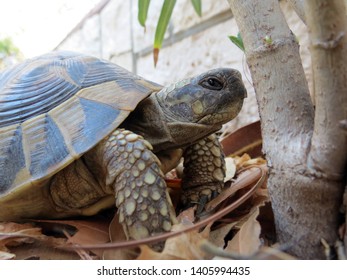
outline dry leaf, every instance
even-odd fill
[[[214,199],[207,203],[205,207],[206,211],[210,211],[215,208],[223,202],[230,198],[238,191],[258,183],[258,182],[265,181],[266,171],[266,167],[262,165],[258,166],[250,167],[249,168],[239,173],[235,181],[231,183],[230,187],[225,188],[221,194],[220,194]]]
[[[42,234],[41,229],[30,223],[21,224],[10,222],[9,223],[0,223],[0,248],[2,248],[2,257],[8,257],[18,259],[79,259],[77,255],[73,252],[67,252],[57,249],[60,245],[64,245],[67,241],[62,238],[56,238]]]
[[[126,248],[124,249],[119,249],[105,250],[103,254],[103,259],[106,260],[130,260],[135,258],[138,254],[137,250],[133,248]],[[109,234],[111,242],[115,243],[119,242],[123,242],[127,240],[122,226],[119,222],[118,215],[115,215],[109,226]]]
[[[243,154],[242,156],[238,156],[234,157],[234,160],[237,167],[237,170],[241,169],[246,162],[252,159],[251,158],[247,153]]]
[[[184,233],[178,236],[167,239],[163,251],[159,253],[154,251],[148,247],[141,247],[141,253],[137,259],[167,259],[184,260],[205,259],[209,259],[212,257],[209,255],[200,248],[202,243],[207,241],[209,233],[209,228],[200,233],[195,230]],[[181,220],[183,221],[179,224],[174,225],[172,231],[180,231],[192,226],[194,225],[191,222],[186,220]]]
[[[252,214],[251,214],[247,220],[241,227],[237,234],[234,237],[228,244],[225,250],[232,253],[237,254],[249,256],[255,254],[259,249],[262,244],[259,237],[261,232],[261,228],[257,218],[259,214],[259,207],[256,207]]]
[[[63,236],[68,237],[67,243],[82,245],[89,244],[101,244],[109,242],[108,226],[109,222],[108,219],[102,218],[98,216],[92,218],[80,220],[36,220],[34,221],[44,228],[53,228],[54,231],[63,233],[64,232]],[[91,250],[92,253],[101,258],[103,251],[101,250]],[[86,259],[90,257],[81,252],[77,252],[81,254],[81,258]],[[74,232],[69,234],[69,230]]]
[[[225,239],[226,237],[235,226],[238,223],[236,222],[232,222],[234,223],[227,224],[216,229],[210,232],[210,234],[209,241],[216,246],[222,248],[225,246]]]
[[[221,138],[221,143],[223,150],[226,155],[234,155],[232,156],[241,155],[247,153],[251,155],[252,158],[257,157],[262,155],[262,139],[260,123],[259,121],[252,123],[241,128],[229,134],[228,129],[224,130],[224,132]]]
[[[109,241],[108,228],[108,222],[98,219],[89,219],[84,220],[35,220],[34,223],[21,224],[15,223],[0,223],[0,250],[6,248],[10,247],[10,252],[16,255],[16,259],[81,259],[73,252],[65,252],[57,247],[65,245],[68,242],[76,244],[97,244],[104,243]],[[64,238],[59,238],[41,233],[57,234],[61,234],[67,230],[73,231],[73,236],[67,232],[68,241]],[[94,252],[97,256],[99,251],[95,250]],[[89,253],[87,257],[90,258]]]
[[[109,234],[108,232],[109,220],[103,218],[96,216],[90,219],[72,220],[34,220],[38,223],[44,228],[46,226],[54,226],[57,231],[62,231],[66,230],[66,226],[71,226],[77,230],[75,231],[69,239],[70,242],[81,245],[86,244],[92,244],[105,243],[109,241]]]
[[[79,244],[92,244],[105,243],[109,241],[109,235],[108,231],[109,221],[96,220],[87,220],[89,221],[84,220],[68,221],[67,224],[70,225],[75,226],[78,230],[75,235],[71,237],[70,241]]]
[[[0,260],[10,260],[15,258],[17,256],[14,254],[10,253],[6,251],[1,251],[0,249]]]
[[[27,223],[26,224],[22,224],[11,222],[0,223],[0,248],[7,246],[17,246],[23,243],[33,242],[33,239],[37,239],[43,236],[40,228],[35,227],[31,224]]]
[[[266,160],[260,157],[256,158],[252,158],[246,153],[241,156],[242,157],[238,156],[234,157],[234,160],[236,165],[236,169],[239,170],[242,168],[244,168],[253,165],[264,165],[266,164]]]
[[[235,176],[236,172],[236,164],[234,159],[230,157],[226,157],[225,159],[226,169],[226,175],[224,179],[224,182],[230,181]]]
[[[209,258],[204,251],[201,250],[200,247],[201,242],[206,241],[208,238],[209,231],[204,231],[200,233],[196,230],[194,231],[190,231],[182,234],[176,237],[170,238],[166,241],[165,247],[163,252],[169,255],[175,256],[179,259],[184,259],[188,260],[197,259],[207,259]],[[182,230],[193,225],[190,221],[182,220],[181,224],[175,225],[174,224],[173,231],[177,231]]]
[[[66,239],[62,238],[57,238],[45,236],[45,243],[39,240],[35,240],[34,242],[26,244],[22,244],[19,246],[11,247],[11,251],[16,255],[15,259],[22,260],[30,259],[49,260],[78,260],[81,258],[73,251],[67,251],[58,249],[59,245],[66,245]]]
[[[178,222],[187,221],[191,222],[192,224],[195,220],[195,214],[196,206],[192,207],[191,207],[181,212],[177,217]]]
[[[140,248],[141,252],[137,258],[137,260],[184,260],[180,258],[177,258],[177,256],[170,255],[169,253],[163,252],[157,252],[151,249],[149,246],[145,245],[141,245]]]

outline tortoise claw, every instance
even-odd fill
[[[210,200],[214,199],[215,198],[219,195],[219,192],[217,190],[213,190],[211,196]]]
[[[199,199],[199,203],[198,201],[197,206],[196,215],[199,216],[204,210],[205,206],[210,199],[209,196],[205,195],[202,195]]]
[[[205,194],[199,195],[200,196],[196,199],[188,201],[190,202],[183,203],[182,211],[183,210],[185,210],[189,208],[197,206],[196,207],[196,216],[199,217],[203,215],[204,213],[206,204],[211,200],[218,196],[218,191],[213,191],[212,193],[208,195]]]

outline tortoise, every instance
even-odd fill
[[[184,173],[182,181],[182,200],[184,205],[191,205],[209,200],[222,190],[225,171],[224,156],[215,133],[226,122],[234,118],[241,109],[246,92],[240,73],[235,69],[222,68],[210,71],[165,87],[140,77],[110,62],[74,52],[57,51],[30,59],[0,74],[0,221],[17,221],[30,218],[47,218],[52,219],[95,214],[104,209],[116,206],[120,221],[128,239],[140,239],[155,234],[169,231],[177,219],[167,190],[164,174],[184,158]]]

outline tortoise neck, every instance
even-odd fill
[[[198,140],[203,138],[221,128],[221,126],[212,125],[212,126],[195,123],[176,120],[165,111],[159,103],[155,92],[147,98],[139,103],[137,107],[129,116],[123,124],[123,127],[136,133],[142,136],[152,144],[154,153],[164,150],[167,150],[186,147],[190,145]]]
[[[137,107],[129,116],[125,121],[122,126],[127,129],[133,131],[133,132],[142,136],[148,141],[150,142],[153,147],[153,151],[157,152],[161,150],[166,149],[174,145],[174,141],[171,136],[166,119],[160,107],[156,98],[155,93],[153,93],[147,98],[140,102]]]

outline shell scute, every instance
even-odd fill
[[[0,74],[0,196],[12,192],[24,186],[31,186],[50,177],[90,149],[119,126],[139,102],[155,91],[161,90],[161,86],[141,78],[114,64],[100,59],[71,52],[54,52],[24,62]]]

